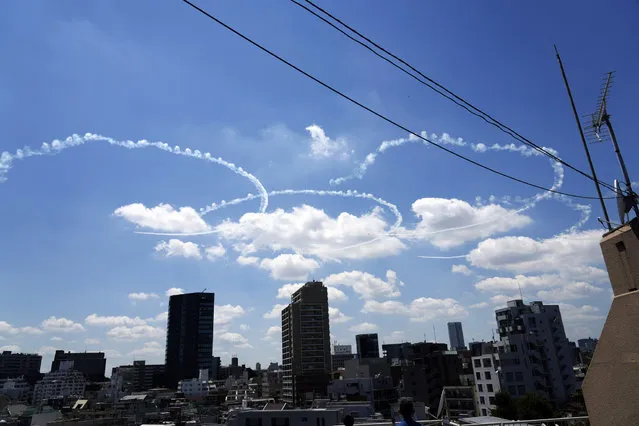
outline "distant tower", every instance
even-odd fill
[[[261,365],[258,361],[256,364],[256,371],[259,371],[257,372],[261,371]]]
[[[356,341],[358,357],[359,359],[368,358],[379,358],[379,352],[378,333],[373,333],[371,334],[361,334],[356,336]]]
[[[450,345],[451,349],[457,349],[459,350],[465,348],[464,335],[463,337],[462,322],[448,322],[448,329]]]

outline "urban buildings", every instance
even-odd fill
[[[214,293],[202,293],[193,293],[170,296],[169,304],[165,361],[165,370],[167,386],[175,389],[180,380],[198,377],[199,370],[203,369],[212,370],[212,359],[214,315]]]
[[[371,334],[361,334],[356,336],[356,341],[358,358],[379,358],[379,348],[378,335],[375,333]]]
[[[591,354],[595,352],[594,351],[598,342],[598,339],[590,338],[587,338],[583,339],[579,339],[577,342],[580,351],[585,354],[587,353]]]
[[[81,398],[84,393],[87,381],[83,373],[74,369],[74,361],[63,361],[58,364],[58,369],[47,374],[35,385],[33,395],[33,404],[37,406],[42,405],[45,400],[57,398],[65,398],[72,397]]]
[[[345,362],[349,360],[354,359],[355,355],[352,353],[352,349],[351,345],[337,345],[337,344],[333,346],[332,367],[333,371],[337,370],[341,368],[345,368]]]
[[[326,395],[331,369],[330,336],[327,288],[320,282],[315,281],[307,283],[292,295],[290,304],[282,310],[281,316],[282,322],[282,354],[283,372],[282,401],[290,403],[300,403],[314,399],[314,395]]]
[[[507,302],[507,307],[496,311],[496,317],[500,339],[496,344],[500,364],[502,388],[516,399],[530,392],[537,392],[554,404],[561,405],[567,403],[576,389],[575,377],[573,370],[573,351],[565,333],[559,305],[545,305],[539,301],[535,301],[526,306],[521,299]]]
[[[197,378],[180,380],[178,384],[178,392],[182,392],[187,399],[204,399],[209,393],[209,391],[214,389],[214,384],[209,378],[209,370],[205,369],[200,370]]]
[[[448,330],[450,345],[451,350],[460,350],[465,348],[464,337],[463,335],[462,324],[461,322],[448,322]]]
[[[55,372],[60,371],[61,364],[67,362],[72,362],[73,369],[82,373],[88,381],[103,381],[105,378],[106,360],[104,352],[81,352],[77,353],[69,352],[65,352],[62,350],[56,350],[51,367],[51,372]]]
[[[13,403],[23,403],[27,404],[32,401],[33,386],[21,377],[17,378],[0,379],[0,395],[5,395]]]
[[[39,380],[41,376],[40,371],[42,359],[42,356],[37,354],[13,353],[10,351],[3,351],[0,355],[0,379],[23,377],[28,382],[32,385]]]
[[[495,407],[495,394],[501,390],[499,364],[498,354],[494,353],[494,347],[491,343],[480,342],[483,344],[477,348],[481,349],[478,354],[472,357],[472,363],[473,373],[475,377],[476,396],[476,400],[479,411],[482,416],[489,416]]]
[[[144,391],[154,388],[165,386],[165,366],[162,364],[147,364],[143,361],[134,361],[132,365],[124,365],[113,368],[110,379],[110,388],[112,396],[117,400],[121,396]]]

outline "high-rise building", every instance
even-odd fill
[[[83,373],[87,381],[95,382],[104,381],[105,379],[106,360],[104,352],[80,352],[76,353],[70,352],[65,352],[62,350],[56,350],[51,367],[51,372],[60,371],[61,364],[65,362],[72,362],[72,369]]]
[[[282,353],[283,373],[282,400],[289,403],[297,404],[308,399],[312,399],[314,395],[326,395],[327,387],[330,378],[331,366],[330,336],[327,289],[321,282],[313,281],[307,283],[292,295],[290,304],[282,310]]]
[[[579,339],[577,342],[579,349],[582,353],[590,353],[590,354],[594,353],[594,351],[598,342],[598,339],[590,338],[587,338],[583,339]]]
[[[0,379],[4,379],[22,377],[32,385],[39,380],[42,356],[37,354],[13,353],[10,351],[3,351],[0,355]]]
[[[371,334],[360,334],[356,336],[356,342],[358,358],[362,359],[365,358],[379,358],[379,350],[378,333],[373,333]]]
[[[168,316],[167,337],[165,360],[165,370],[167,385],[174,390],[180,380],[185,379],[197,378],[201,369],[211,370],[212,362],[214,315],[214,293],[207,293],[202,292],[170,296]]]
[[[450,345],[451,350],[459,350],[465,348],[464,335],[463,337],[462,322],[448,322],[448,330]]]
[[[502,377],[501,378],[502,389],[516,399],[528,393],[535,392],[547,398],[551,403],[562,405],[568,401],[577,388],[573,368],[573,350],[566,336],[560,311],[559,305],[545,305],[539,301],[534,301],[527,305],[521,300],[508,301],[506,308],[496,310],[496,317],[500,339],[496,344]]]

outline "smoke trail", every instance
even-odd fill
[[[466,255],[445,256],[422,256],[424,255],[417,256],[418,258],[429,259],[457,259],[466,258],[468,257],[467,253]]]
[[[221,165],[229,169],[234,173],[246,178],[255,186],[259,193],[260,203],[260,211],[265,212],[268,205],[268,193],[258,178],[246,171],[242,168],[219,157],[213,157],[209,152],[203,153],[199,150],[183,149],[178,146],[171,147],[166,142],[150,142],[146,140],[140,140],[136,142],[129,140],[120,141],[97,134],[87,133],[83,136],[74,134],[63,140],[55,140],[50,143],[43,143],[39,149],[32,149],[28,146],[17,150],[15,155],[5,151],[0,154],[0,182],[6,181],[8,172],[14,160],[22,160],[34,156],[55,155],[66,149],[94,141],[103,141],[115,146],[131,149],[153,147],[174,154],[202,160]]]

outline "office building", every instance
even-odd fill
[[[41,378],[40,370],[41,366],[42,356],[37,354],[13,353],[10,351],[3,351],[0,355],[0,379],[16,378],[23,377],[26,381],[32,385],[36,383]]]
[[[496,317],[500,339],[496,344],[502,377],[501,378],[502,389],[516,399],[530,392],[536,392],[557,406],[567,403],[577,387],[573,370],[573,351],[565,333],[559,305],[545,305],[539,301],[535,301],[526,306],[521,299],[507,302],[507,307],[496,311]]]
[[[584,339],[579,339],[577,342],[580,351],[585,354],[587,353],[591,354],[595,352],[594,351],[598,342],[598,339],[588,338]]]
[[[282,353],[283,373],[282,400],[289,403],[298,404],[306,400],[312,400],[315,395],[326,395],[331,369],[330,334],[327,289],[321,282],[312,281],[307,283],[292,295],[290,304],[282,310]]]
[[[499,358],[498,354],[494,353],[494,346],[490,343],[482,342],[483,347],[479,354],[472,357],[472,365],[475,382],[476,392],[475,391],[476,402],[481,416],[490,416],[493,409],[495,409],[495,394],[501,390],[499,364]]]
[[[336,355],[351,355],[352,353],[352,346],[350,345],[343,345],[335,344],[333,347],[333,353]]]
[[[373,333],[371,334],[361,334],[356,336],[356,341],[358,358],[379,358],[379,350],[378,333]]]
[[[465,348],[464,335],[463,337],[462,322],[448,322],[448,330],[450,345],[451,350],[460,350]]]
[[[165,373],[168,387],[175,389],[180,380],[198,377],[200,369],[212,370],[212,360],[214,316],[214,293],[207,293],[201,292],[170,296],[167,327],[167,338],[165,360]]]
[[[58,364],[58,369],[47,374],[35,385],[33,395],[33,405],[40,406],[46,403],[48,399],[73,397],[74,398],[82,398],[84,393],[87,382],[85,375],[81,372],[74,369],[74,361],[63,361]]]
[[[76,353],[70,352],[65,352],[62,350],[56,350],[51,366],[51,372],[55,372],[60,371],[61,364],[67,362],[72,362],[73,369],[82,373],[83,373],[87,381],[98,382],[105,380],[106,359],[104,352],[80,352]]]

